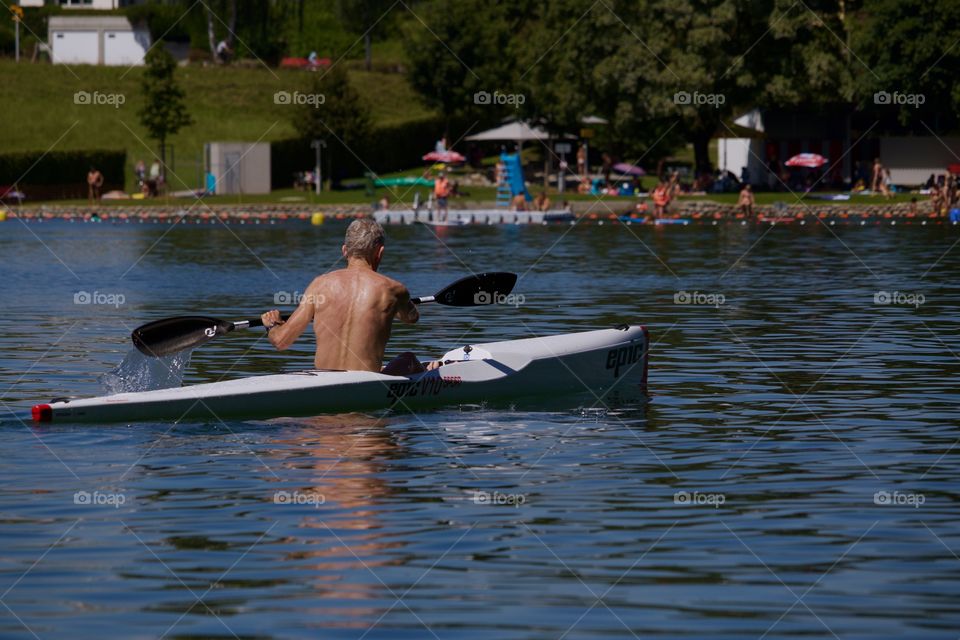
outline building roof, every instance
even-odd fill
[[[132,31],[133,27],[125,16],[96,16],[92,15],[78,16],[66,16],[58,15],[56,16],[51,16],[48,21],[48,29],[52,31],[57,30],[62,31],[79,30],[104,29],[126,31]]]

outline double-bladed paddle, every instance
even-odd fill
[[[200,316],[182,316],[158,320],[141,326],[134,330],[131,337],[134,345],[141,353],[153,357],[166,356],[183,350],[197,347],[217,337],[238,329],[263,326],[262,320],[258,318],[236,321],[232,321]],[[432,296],[415,297],[410,300],[417,304],[435,302],[442,305],[462,307],[493,304],[511,292],[517,280],[517,274],[506,272],[492,272],[465,277],[447,286]],[[290,316],[284,315],[284,321]]]

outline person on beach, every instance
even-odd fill
[[[652,194],[652,198],[654,203],[654,208],[653,217],[656,219],[662,218],[666,213],[670,198],[670,194],[668,185],[661,181],[654,190]]]
[[[739,195],[738,205],[742,213],[746,219],[753,219],[753,208],[755,203],[755,199],[750,184],[744,184]]]
[[[540,191],[534,200],[534,207],[536,211],[544,212],[549,210],[551,202],[545,191]]]
[[[669,200],[672,200],[679,196],[681,189],[679,171],[674,170],[671,174],[667,187],[668,187],[668,196]]]
[[[139,159],[135,164],[134,171],[137,181],[137,185],[141,192],[145,193],[146,166],[143,160]]]
[[[160,187],[161,177],[161,168],[158,160],[154,160],[150,167],[149,174],[149,178],[146,183],[149,196],[154,197],[158,196]]]
[[[941,216],[943,209],[942,191],[935,183],[930,190],[930,202],[932,207],[932,211],[935,216]]]
[[[437,204],[437,211],[438,217],[437,221],[444,222],[447,220],[448,212],[448,199],[451,194],[451,186],[445,172],[441,172],[434,183],[434,193]]]
[[[892,186],[892,181],[889,169],[882,169],[882,179],[880,184],[880,188],[882,193],[884,197],[888,199],[893,197],[891,186]]]
[[[347,267],[317,276],[308,286],[297,308],[287,321],[282,320],[279,310],[274,309],[263,313],[261,318],[271,344],[281,351],[289,348],[312,321],[316,338],[316,349],[314,363],[315,369],[381,372],[390,375],[406,375],[434,369],[440,366],[439,362],[421,363],[411,351],[403,353],[383,367],[382,362],[395,319],[412,325],[419,320],[419,312],[406,287],[397,281],[378,273],[385,249],[385,234],[379,223],[369,218],[354,220],[348,227],[341,250],[347,262]]]
[[[881,187],[883,180],[883,166],[879,158],[875,158],[872,170],[871,186],[870,188],[873,193],[877,193],[881,191]]]
[[[104,182],[104,178],[101,172],[91,165],[87,174],[88,194],[89,203],[92,204],[100,202],[102,194],[102,189]]]
[[[580,144],[577,151],[577,172],[579,176],[586,176],[587,170],[587,152],[585,144]]]

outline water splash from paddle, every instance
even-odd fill
[[[132,348],[117,367],[101,376],[99,382],[105,395],[170,388],[181,386],[184,373],[193,351],[189,349],[174,354],[158,358],[148,357]]]

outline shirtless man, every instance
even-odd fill
[[[431,362],[425,368],[411,352],[403,353],[381,369],[381,365],[394,318],[410,324],[418,322],[419,312],[404,285],[377,272],[385,250],[383,228],[373,219],[357,219],[347,229],[342,253],[347,261],[347,267],[317,277],[310,283],[298,307],[285,323],[276,309],[261,315],[270,342],[279,350],[288,349],[312,321],[316,336],[315,369],[372,371],[396,375],[415,373],[440,366]]]
[[[92,204],[96,202],[100,202],[102,193],[102,187],[104,183],[104,178],[101,172],[93,166],[91,166],[87,174],[88,194],[89,203]]]

